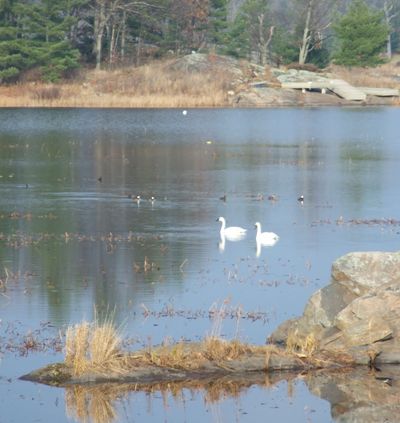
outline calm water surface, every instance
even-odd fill
[[[400,219],[399,184],[400,149],[399,134],[400,110],[387,108],[252,110],[189,110],[186,116],[179,110],[0,110],[0,373],[0,422],[39,421],[84,421],[63,390],[17,381],[20,375],[49,362],[61,360],[61,354],[45,353],[22,355],[9,347],[28,334],[62,330],[69,324],[93,319],[95,308],[99,314],[114,311],[116,321],[137,348],[161,342],[167,338],[197,340],[217,329],[209,313],[217,309],[224,318],[218,334],[229,339],[237,337],[247,342],[261,344],[282,321],[301,314],[309,295],[328,283],[333,260],[350,251],[398,250],[400,227],[387,219]],[[279,382],[271,388],[254,384],[239,395],[228,395],[212,400],[202,391],[183,390],[180,397],[158,393],[130,393],[114,403],[117,421],[252,421],[269,420],[322,422],[331,420],[329,403],[312,395],[300,380]],[[227,242],[221,247],[217,217],[224,216],[229,224],[248,228],[248,236],[240,242]],[[254,222],[260,221],[264,230],[280,234],[277,245],[256,250]],[[301,193],[306,198],[303,205],[296,200]],[[143,199],[138,205],[132,198],[138,195]]]

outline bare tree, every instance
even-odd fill
[[[393,28],[393,21],[395,17],[399,14],[400,10],[400,0],[383,0],[383,9],[386,23],[389,29],[387,40],[387,56],[390,60],[392,56],[392,35],[394,31]]]
[[[336,6],[339,4],[340,0],[294,0],[296,8],[299,11],[301,36],[299,42],[299,64],[304,64],[306,61],[309,53],[315,49],[321,48],[323,43],[327,36],[327,31],[331,24]]]
[[[127,0],[93,0],[93,9],[94,25],[93,32],[94,36],[93,53],[96,58],[96,69],[100,69],[103,56],[103,44],[105,35],[107,36],[108,46],[108,60],[110,64],[114,63],[118,54],[117,50],[119,44],[121,57],[125,55],[127,27],[127,19],[128,15],[140,15],[145,10],[149,9],[160,8],[156,1],[151,0],[145,1],[135,0],[137,1]]]
[[[96,60],[96,69],[100,69],[102,56],[102,48],[103,36],[107,21],[106,7],[108,6],[109,0],[96,0],[94,4],[94,30],[93,28],[94,36],[93,53],[95,54]]]

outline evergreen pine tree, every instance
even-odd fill
[[[17,79],[23,71],[33,68],[39,68],[44,80],[55,81],[73,69],[79,66],[79,52],[72,47],[68,38],[68,34],[74,19],[64,10],[67,4],[66,0],[45,0],[38,2],[8,0],[0,3],[0,81],[12,81]]]
[[[228,24],[227,19],[227,0],[210,0],[210,11],[208,29],[208,43],[214,46],[218,49],[222,48],[226,42]]]
[[[353,0],[346,15],[341,18],[334,27],[339,43],[339,49],[334,56],[335,63],[347,66],[373,66],[382,62],[380,55],[385,50],[388,32],[388,28],[383,19],[383,12],[368,7],[364,0]]]

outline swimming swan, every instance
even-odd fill
[[[263,246],[272,246],[279,240],[279,236],[276,233],[272,232],[261,232],[261,225],[258,221],[257,223],[256,221],[255,226],[257,228],[256,239],[257,244],[261,244]]]
[[[225,238],[231,241],[240,240],[244,238],[246,234],[247,230],[243,228],[239,227],[226,227],[226,222],[225,218],[221,217],[220,217],[216,220],[222,223],[220,231],[221,239]]]

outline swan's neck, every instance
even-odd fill
[[[221,227],[221,232],[222,234],[225,229],[226,225],[226,224],[225,220],[222,220],[221,223],[222,224]]]
[[[261,234],[261,229],[259,225],[257,225],[256,236],[257,237],[259,237]]]

